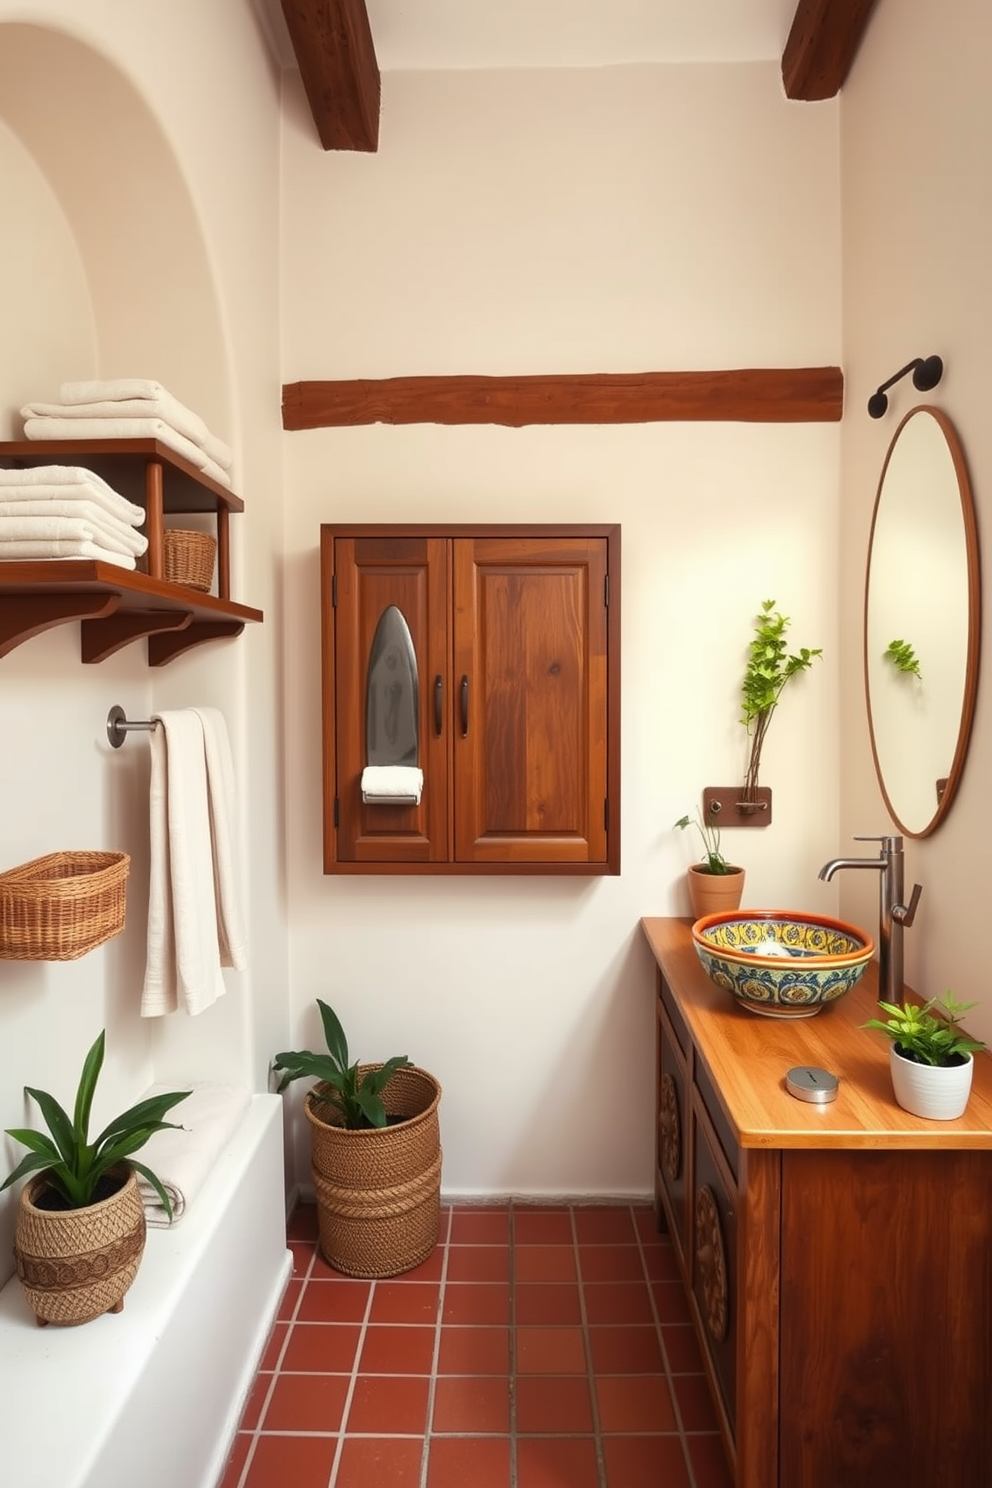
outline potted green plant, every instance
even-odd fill
[[[755,634],[749,646],[747,663],[741,689],[741,721],[746,727],[750,740],[749,756],[742,795],[743,802],[755,801],[762,749],[772,717],[785,687],[792,678],[810,667],[814,659],[822,655],[822,648],[802,648],[795,654],[788,653],[785,637],[792,620],[775,610],[776,601],[772,599],[763,602],[755,622]]]
[[[873,1018],[861,1026],[883,1032],[890,1041],[890,1068],[896,1100],[905,1109],[913,1114],[931,1119],[949,1120],[958,1118],[966,1108],[971,1088],[975,1053],[985,1048],[985,1043],[969,1036],[960,1025],[961,1016],[976,1004],[957,1003],[948,991],[942,999],[933,998],[922,1004],[906,1002],[900,1005],[881,1002],[880,1007],[888,1015],[887,1019]]]
[[[320,1250],[330,1265],[347,1275],[372,1278],[396,1275],[421,1263],[434,1250],[439,1234],[441,1155],[438,1110],[442,1090],[436,1078],[400,1055],[376,1065],[352,1062],[342,1024],[331,1007],[317,999],[327,1052],[293,1051],[276,1054],[272,1067],[282,1075],[277,1088],[282,1091],[294,1080],[309,1076],[319,1082],[304,1097],[304,1112],[310,1127],[312,1175],[317,1199]]]
[[[674,823],[676,829],[684,829],[694,825],[700,836],[704,850],[702,859],[688,868],[687,879],[691,905],[694,915],[698,919],[708,914],[737,909],[740,905],[746,873],[742,867],[728,862],[721,850],[721,836],[719,828],[715,823],[704,822],[697,810],[694,818],[687,814]]]
[[[31,1129],[8,1129],[6,1134],[30,1150],[2,1184],[0,1190],[31,1174],[20,1195],[14,1250],[18,1279],[39,1323],[82,1324],[108,1311],[119,1312],[139,1267],[145,1244],[145,1215],[135,1173],[140,1173],[151,1184],[171,1218],[171,1204],[159,1177],[133,1156],[156,1131],[176,1127],[162,1117],[191,1092],[164,1093],[145,1099],[113,1119],[93,1142],[88,1139],[91,1108],[104,1057],[105,1033],[101,1032],[86,1056],[77,1089],[72,1119],[51,1094],[28,1086],[24,1089],[39,1107],[50,1135]]]

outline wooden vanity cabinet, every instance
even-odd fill
[[[901,1111],[891,1093],[887,1044],[859,1026],[876,1011],[877,977],[874,965],[856,991],[814,1017],[785,1025],[742,1010],[704,975],[692,946],[689,921],[652,918],[641,923],[657,962],[658,1131],[656,1181],[660,1221],[670,1229],[736,1488],[989,1488],[992,1483],[992,1058],[978,1055],[970,1107],[958,1122],[928,1122]],[[799,1103],[785,1090],[785,1071],[802,1063],[830,1069],[841,1078],[838,1099],[826,1108]],[[672,1155],[673,1108],[687,1135],[677,1166]]]
[[[321,532],[323,680],[324,872],[543,872],[616,873],[619,869],[619,529],[615,527],[323,526]],[[390,604],[400,609],[409,630],[417,665],[419,732],[418,764],[425,778],[419,805],[369,804],[362,800],[361,775],[367,761],[365,692],[368,664],[379,619]]]

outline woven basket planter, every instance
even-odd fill
[[[432,1253],[439,1237],[441,1154],[438,1109],[442,1090],[435,1077],[413,1065],[396,1070],[382,1094],[388,1117],[403,1116],[403,1121],[383,1128],[349,1130],[335,1123],[336,1111],[320,1099],[325,1087],[319,1085],[307,1094],[303,1107],[311,1128],[312,1174],[317,1196],[320,1250],[330,1265],[346,1275],[364,1278],[386,1278],[414,1268]],[[362,1066],[362,1074],[380,1065]]]
[[[57,852],[37,859],[0,874],[0,959],[61,961],[76,959],[120,933],[124,929],[129,855],[117,852]]]
[[[39,1324],[79,1325],[108,1312],[121,1312],[125,1295],[135,1278],[145,1246],[146,1222],[135,1171],[128,1169],[125,1184],[109,1198],[83,1209],[54,1211],[36,1208],[34,1200],[49,1183],[43,1173],[28,1181],[22,1190],[15,1232],[14,1253],[18,1280]]]
[[[209,591],[212,584],[217,543],[216,539],[208,534],[182,529],[165,529],[163,537],[163,576],[168,581],[204,592]]]

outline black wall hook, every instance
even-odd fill
[[[888,404],[886,390],[912,370],[914,387],[920,391],[928,391],[936,387],[941,379],[943,371],[943,361],[937,354],[926,358],[916,358],[879,386],[875,393],[869,398],[867,406],[869,415],[873,418],[881,418],[887,412]]]

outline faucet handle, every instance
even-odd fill
[[[882,853],[903,850],[903,837],[899,835],[855,835],[853,840],[867,842],[879,842],[882,846]]]
[[[912,927],[922,891],[922,886],[917,883],[913,889],[908,906],[897,904],[892,907],[892,918],[906,928]]]

